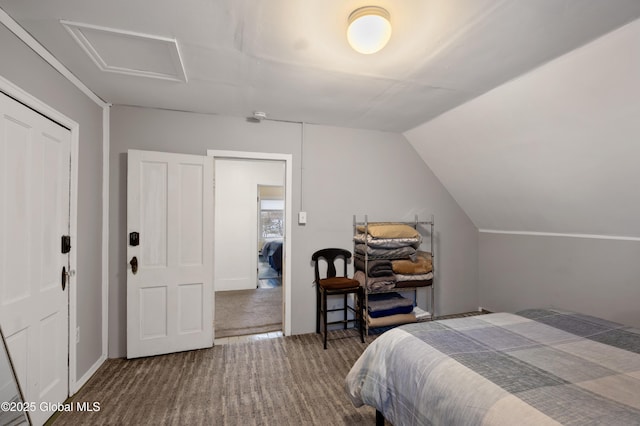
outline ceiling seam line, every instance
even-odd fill
[[[90,89],[56,58],[41,44],[9,15],[4,10],[0,8],[0,22],[30,48],[71,83],[100,107],[104,108],[110,105],[102,99]]]

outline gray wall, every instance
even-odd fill
[[[242,118],[237,118],[120,106],[113,106],[111,115],[110,226],[109,353],[111,357],[125,356],[126,352],[126,155],[127,149],[138,149],[206,155],[206,149],[213,149],[293,154],[293,204],[294,216],[301,208],[309,214],[306,226],[293,225],[292,235],[292,333],[299,334],[315,331],[315,291],[312,285],[313,274],[310,256],[319,248],[334,246],[351,249],[352,221],[353,214],[368,214],[370,220],[412,220],[416,212],[423,219],[434,213],[437,227],[437,312],[443,314],[476,309],[478,305],[477,284],[477,230],[403,136],[398,134],[312,125],[305,125],[305,139],[301,157],[301,126],[297,124],[265,121],[259,124],[248,123]]]
[[[79,380],[102,355],[102,297],[101,293],[102,231],[102,108],[93,102],[31,50],[2,25],[0,25],[0,50],[3,58],[0,62],[0,75],[22,89],[78,123],[80,127],[79,157],[78,212],[78,236],[73,248],[77,250],[77,321],[81,329],[80,342],[77,346],[77,367],[76,376]]]
[[[479,295],[480,305],[492,311],[512,311],[534,307],[556,307],[585,313],[640,328],[640,261],[640,241],[633,241],[555,236],[537,236],[479,233]]]
[[[639,266],[640,242],[631,240],[640,238],[640,199],[638,193],[640,145],[637,141],[640,130],[640,85],[637,46],[640,35],[640,19],[631,23],[439,116],[404,134],[480,230],[479,243],[479,305],[495,311],[513,311],[534,306],[552,306],[575,310],[634,325],[640,325],[640,270]],[[628,237],[628,240],[580,238],[583,234]],[[576,234],[575,238],[531,234]],[[488,231],[512,231],[511,235]]]

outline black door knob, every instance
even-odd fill
[[[134,274],[136,274],[138,270],[138,261],[136,256],[134,256],[129,263],[130,263],[133,275]]]

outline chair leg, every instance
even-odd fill
[[[326,292],[323,292],[323,299],[322,297],[323,305],[323,312],[324,332],[324,348],[326,351],[327,347],[327,336],[328,332],[327,327],[327,315],[328,317],[327,309],[327,297]]]
[[[321,308],[320,295],[319,284],[316,283],[316,333],[320,333],[320,320]]]
[[[322,333],[323,345],[324,349],[327,349],[328,335],[328,301],[327,292],[322,290],[318,290],[316,296],[317,296],[316,317],[316,333]],[[348,301],[348,294],[354,294],[354,301],[355,319],[358,324],[358,329],[360,336],[361,342],[365,344],[365,323],[364,325],[365,318],[363,312],[363,307],[362,302],[364,297],[361,290],[358,291],[344,294],[344,308],[343,312],[344,324],[344,328],[347,329],[348,325],[347,321],[349,308]],[[320,317],[322,317],[322,324],[320,324]]]
[[[347,298],[348,294],[346,292],[344,295],[344,316],[343,314],[344,320],[344,328],[346,331],[347,327],[348,309],[348,303]]]

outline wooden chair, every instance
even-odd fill
[[[348,250],[337,248],[327,248],[315,252],[312,256],[312,260],[315,266],[315,279],[317,304],[316,319],[316,333],[320,333],[320,318],[322,315],[323,321],[323,331],[324,349],[327,349],[327,326],[333,324],[344,324],[344,329],[346,329],[349,322],[357,322],[361,340],[364,344],[364,325],[362,319],[362,314],[361,303],[363,292],[358,281],[347,277],[347,262],[351,258],[351,254]],[[327,296],[342,295],[344,298],[344,304],[342,308],[327,309]],[[338,321],[328,322],[327,318],[329,312],[343,311],[344,315],[343,319]],[[322,259],[326,262],[327,267],[325,277],[321,279],[320,275]],[[345,267],[341,276],[337,276],[337,272],[336,265],[342,262]],[[354,295],[354,307],[349,306],[347,297],[350,293]],[[354,319],[348,319],[348,310],[354,312]]]

